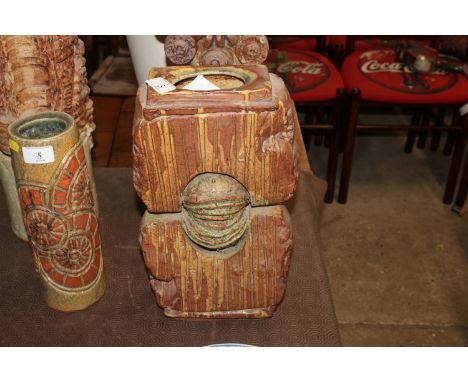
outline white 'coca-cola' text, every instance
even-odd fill
[[[399,62],[380,62],[376,60],[370,60],[361,65],[361,71],[364,73],[389,72],[400,73],[404,71],[410,73],[415,71],[407,66],[406,66]],[[430,74],[445,75],[448,73],[444,70],[440,69],[436,69]]]

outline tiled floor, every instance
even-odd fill
[[[321,233],[325,260],[329,274],[335,306],[344,345],[364,346],[369,345],[379,346],[468,345],[468,217],[461,218],[451,213],[449,206],[442,204],[441,200],[449,159],[438,152],[417,149],[411,154],[403,154],[404,136],[358,137],[348,202],[345,206],[335,203],[325,206],[322,217]],[[96,167],[131,167],[131,131],[135,98],[100,97],[94,97],[96,123],[94,161]],[[318,175],[324,176],[326,149],[312,145],[309,152],[312,166]]]

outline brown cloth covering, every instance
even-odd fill
[[[143,209],[133,189],[130,169],[97,169],[95,173],[99,197],[101,234],[103,243],[104,269],[108,288],[100,301],[86,310],[73,313],[61,313],[48,308],[41,295],[40,281],[35,272],[29,246],[15,237],[10,228],[8,215],[3,195],[0,190],[0,345],[5,346],[200,346],[224,343],[237,343],[261,346],[340,346],[338,329],[327,276],[321,256],[319,236],[319,215],[326,184],[310,172],[301,172],[296,196],[287,205],[292,217],[294,246],[285,298],[271,319],[226,319],[194,320],[165,318],[161,308],[156,305],[150,286],[138,243],[139,227]]]

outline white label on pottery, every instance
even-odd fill
[[[205,78],[203,75],[199,74],[191,83],[183,87],[183,89],[195,91],[219,90],[220,88],[215,85]]]
[[[460,115],[462,115],[462,116],[466,114],[467,112],[468,114],[468,103],[466,103],[466,104],[461,107],[460,106],[459,112],[460,110]]]
[[[24,162],[30,164],[44,164],[54,162],[55,158],[54,155],[54,151],[52,146],[44,146],[40,147],[22,147]]]
[[[146,80],[146,83],[159,93],[162,94],[175,90],[176,88],[174,85],[165,79],[161,77],[157,77],[149,80]]]

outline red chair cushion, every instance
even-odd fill
[[[424,104],[428,103],[437,104],[453,104],[468,102],[468,80],[464,75],[439,71],[430,74],[417,76],[428,86],[409,87],[405,84],[403,76],[403,65],[395,60],[395,53],[393,49],[386,50],[356,51],[345,58],[341,72],[348,91],[354,88],[360,89],[361,97],[365,100],[378,102],[406,104]]]
[[[337,89],[344,88],[344,83],[338,70],[327,58],[320,54],[315,52],[287,51],[280,51],[271,49],[266,62],[270,72],[277,74],[282,78],[291,95],[292,99],[296,102],[317,102],[331,100],[335,98]]]
[[[284,50],[297,50],[314,51],[316,47],[317,42],[315,37],[310,37],[288,36],[276,36],[269,38],[269,45],[271,49]]]

